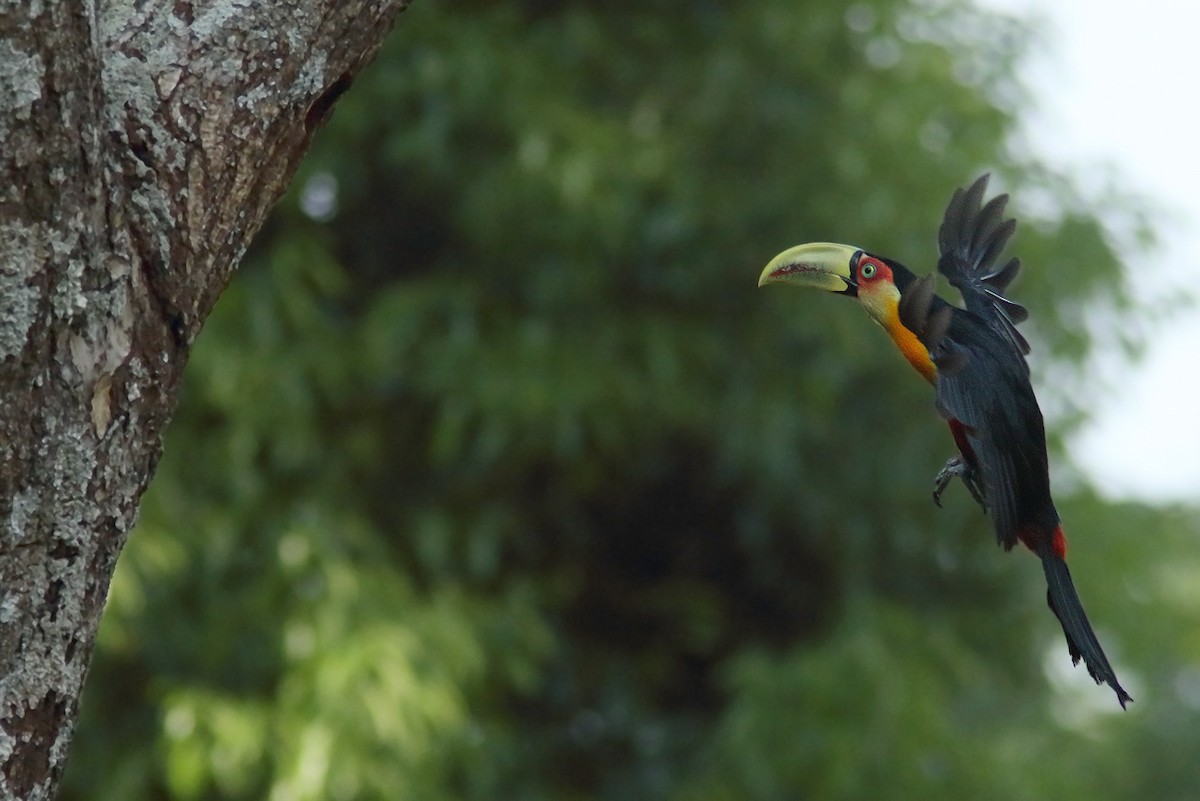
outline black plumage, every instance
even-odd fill
[[[937,410],[951,423],[968,476],[983,486],[996,537],[1007,550],[1022,541],[1042,559],[1047,581],[1049,605],[1060,621],[1074,662],[1082,658],[1093,678],[1112,687],[1123,707],[1131,698],[1120,685],[1086,617],[1065,562],[1065,541],[1050,489],[1044,424],[1025,359],[1030,345],[1015,327],[1028,317],[1026,309],[1002,295],[1020,268],[1016,258],[995,269],[995,264],[1017,224],[1003,218],[1008,195],[1000,195],[982,204],[988,178],[986,174],[965,190],[954,192],[939,232],[939,271],[961,292],[965,308],[954,307],[934,294],[934,275],[905,281],[898,309],[901,324],[918,336],[937,368],[935,388]]]

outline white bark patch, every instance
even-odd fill
[[[103,321],[90,336],[83,336],[73,333],[67,343],[71,350],[71,364],[76,370],[76,374],[88,384],[93,384],[104,375],[112,375],[127,359],[133,344],[133,310],[127,302],[116,318]]]
[[[32,104],[41,97],[43,80],[44,65],[39,53],[26,53],[15,49],[11,39],[0,40],[0,106],[11,112],[18,120],[27,120],[30,116]]]
[[[310,58],[305,61],[302,66],[293,90],[301,96],[314,96],[320,92],[327,82],[327,71],[326,54],[323,50],[312,51]]]
[[[39,498],[33,490],[25,490],[14,494],[8,525],[12,543],[19,543],[23,541],[30,522],[36,514],[39,506]],[[0,624],[8,622],[12,619],[16,611],[16,601],[14,597],[6,595],[0,605]]]
[[[113,384],[111,375],[106,374],[99,377],[93,389],[91,404],[91,416],[93,427],[97,438],[102,438],[112,418],[112,388]]]
[[[253,0],[228,0],[215,3],[195,18],[191,27],[195,38],[202,41],[221,41],[233,31],[244,33],[243,28],[235,23],[238,17],[254,5]]]
[[[20,354],[26,344],[29,331],[35,322],[41,290],[29,280],[43,267],[49,255],[44,240],[44,231],[13,222],[5,224],[0,223],[0,361]]]
[[[129,299],[128,284],[116,288],[106,300],[110,303],[111,316],[104,318],[86,334],[71,334],[68,342],[71,364],[77,376],[91,392],[90,414],[94,432],[98,439],[103,438],[112,417],[113,374],[125,363],[131,354],[134,311]],[[117,259],[109,259],[109,271],[114,279],[128,278],[127,265]]]
[[[159,73],[155,78],[155,82],[157,87],[159,98],[165,102],[170,99],[179,83],[182,76],[182,69],[176,66],[171,66]]]

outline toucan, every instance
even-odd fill
[[[1074,665],[1082,659],[1095,682],[1111,687],[1123,709],[1132,699],[1120,684],[1086,616],[1066,563],[1067,542],[1051,495],[1043,418],[1032,386],[1026,356],[1031,348],[1016,326],[1028,317],[1026,309],[1003,294],[1020,269],[1019,259],[998,259],[1016,228],[1016,220],[1004,218],[1009,195],[1000,194],[983,203],[988,181],[986,173],[968,187],[955,190],[939,228],[937,269],[962,295],[963,307],[955,306],[935,294],[935,274],[918,277],[898,261],[852,246],[822,242],[793,246],[772,259],[760,275],[759,286],[777,283],[820,289],[857,299],[869,316],[885,330],[907,361],[934,387],[936,409],[948,421],[958,452],[937,475],[932,499],[939,505],[943,490],[957,476],[991,517],[997,539],[1007,551],[1020,542],[1041,559],[1048,586],[1047,603],[1060,622]]]

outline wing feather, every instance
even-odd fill
[[[1016,220],[1003,218],[1009,195],[1001,194],[982,204],[989,177],[985,173],[968,188],[956,190],[948,206],[938,235],[939,253],[938,269],[961,294],[967,310],[985,319],[1004,335],[1005,339],[1024,356],[1030,349],[1028,342],[1015,327],[1029,316],[1024,307],[1005,297],[1003,293],[1020,270],[1019,260],[1013,259],[1000,268],[995,267],[996,262],[1016,228]]]

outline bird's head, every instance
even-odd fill
[[[857,298],[870,317],[885,329],[907,360],[931,383],[936,379],[936,370],[928,351],[915,334],[902,324],[899,312],[902,293],[914,285],[915,276],[898,262],[876,256],[856,247],[830,243],[811,243],[790,248],[772,259],[760,275],[759,287],[773,282],[820,289]]]
[[[775,283],[820,289],[857,298],[871,317],[886,328],[894,325],[897,318],[897,307],[903,286],[911,277],[911,273],[897,263],[873,255],[853,246],[824,242],[805,244],[789,248],[772,259],[760,275],[758,286]]]

